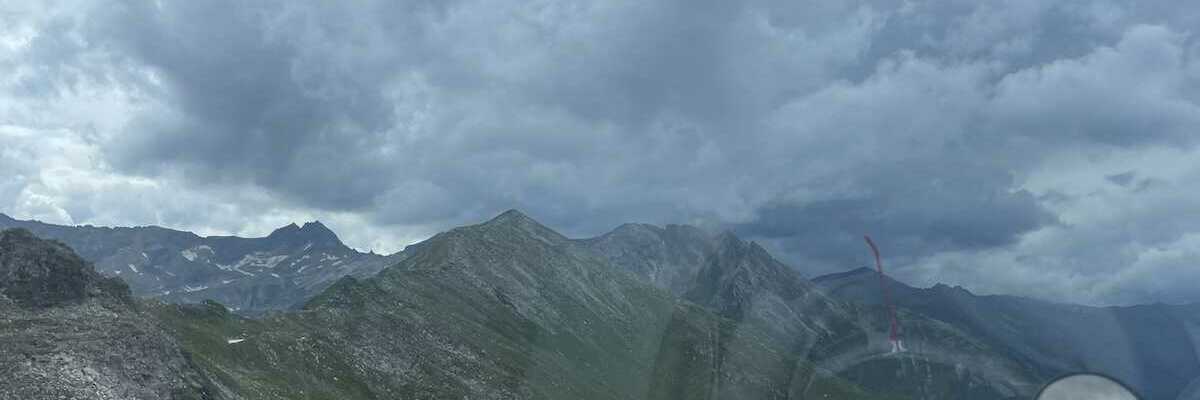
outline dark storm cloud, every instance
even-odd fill
[[[186,2],[157,7],[152,3],[130,2],[107,11],[89,28],[99,42],[153,70],[161,79],[175,115],[148,115],[134,122],[130,133],[110,145],[117,166],[150,174],[165,166],[182,166],[190,176],[200,180],[248,179],[257,184],[278,189],[321,208],[358,208],[369,202],[378,185],[370,182],[381,175],[371,161],[371,149],[382,141],[377,135],[392,124],[391,106],[383,97],[378,86],[386,76],[381,64],[388,59],[372,59],[369,53],[355,60],[352,70],[339,70],[340,66],[322,59],[340,56],[323,46],[325,40],[370,40],[352,27],[353,20],[333,9],[293,12],[284,5],[250,5],[234,2]],[[326,11],[337,22],[326,26],[315,19]],[[288,28],[301,24],[313,24],[308,31],[296,32]]]
[[[1189,159],[1200,123],[1200,53],[1189,28],[1200,22],[1200,8],[1173,1],[813,1],[409,1],[313,4],[298,2],[137,2],[34,5],[0,21],[0,89],[0,135],[22,151],[0,152],[0,166],[20,172],[20,178],[0,183],[0,206],[70,221],[173,222],[192,227],[207,214],[260,227],[289,216],[335,213],[371,232],[416,228],[406,239],[517,207],[573,235],[595,234],[624,221],[732,226],[810,274],[852,267],[862,262],[861,233],[875,234],[904,277],[958,283],[981,289],[1038,294],[1071,291],[1065,298],[1098,302],[1137,299],[1168,282],[1130,277],[1114,284],[1114,271],[1171,271],[1187,253],[1195,227],[1130,203],[1183,213],[1197,212]],[[1014,263],[1085,279],[1086,284],[1048,283],[1013,268],[970,269],[968,258],[983,254],[993,266]],[[67,144],[58,155],[38,135]]]
[[[1122,173],[1109,175],[1105,176],[1105,179],[1114,184],[1123,187],[1128,187],[1133,181],[1137,174],[1133,171],[1127,171]]]
[[[984,177],[958,171],[943,171],[922,177],[904,176],[920,168],[879,173],[873,177],[874,184],[864,184],[868,191],[859,195],[799,204],[774,203],[760,208],[754,222],[737,226],[737,230],[745,234],[782,242],[781,247],[792,254],[840,269],[862,261],[863,235],[869,234],[886,241],[889,257],[907,260],[951,250],[981,250],[1012,245],[1023,234],[1056,222],[1056,217],[1046,209],[1027,191],[1006,192],[1002,177]],[[814,268],[812,272],[830,272]]]

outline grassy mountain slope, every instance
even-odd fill
[[[372,279],[343,279],[314,299],[301,311],[250,321],[215,306],[162,306],[158,312],[226,396],[248,398],[680,399],[705,398],[883,398],[815,367],[768,333],[725,318],[612,268],[604,259],[517,212],[508,212],[486,223],[451,230],[410,248],[408,258]]]

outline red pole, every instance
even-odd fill
[[[864,239],[873,253],[877,269],[884,304],[889,313],[890,325],[890,333],[889,340],[893,342],[897,341],[899,332],[899,328],[895,313],[895,309],[891,301],[882,266],[880,253],[876,245],[869,236],[864,235]]]

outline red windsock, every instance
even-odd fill
[[[890,333],[889,340],[893,342],[897,341],[899,337],[899,326],[895,314],[895,310],[894,306],[891,302],[890,296],[882,266],[880,253],[876,245],[869,236],[864,235],[864,239],[873,253],[879,277],[880,286],[884,304],[888,311],[890,323]]]

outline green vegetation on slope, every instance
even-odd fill
[[[509,216],[485,224],[453,230],[414,247],[412,256],[369,280],[342,279],[300,311],[257,320],[243,319],[212,303],[202,306],[157,306],[156,312],[199,365],[211,373],[223,396],[234,398],[364,399],[368,398],[581,399],[806,398],[883,399],[818,369],[777,340],[753,326],[726,319],[616,270],[591,253],[580,251],[555,233],[519,216]]]

